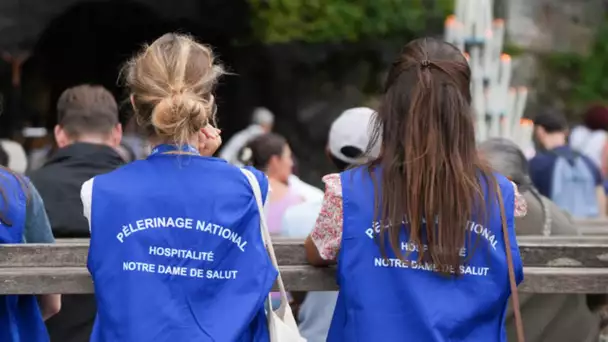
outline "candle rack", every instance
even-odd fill
[[[505,29],[504,19],[493,19],[493,0],[456,0],[455,13],[446,19],[445,24],[444,39],[459,48],[465,55],[469,63],[471,71],[471,91],[473,108],[475,112],[476,132],[476,138],[478,142],[495,137],[502,137],[510,139],[517,143],[523,150],[528,150],[532,145],[532,132],[533,126],[530,121],[523,118],[528,92],[526,87],[511,87],[512,63],[511,56],[503,53]]]

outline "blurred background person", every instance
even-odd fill
[[[317,202],[323,199],[323,191],[316,187],[301,180],[298,176],[299,172],[297,159],[292,153],[292,159],[294,163],[292,174],[288,178],[288,183],[291,188],[302,197],[304,201],[310,201]]]
[[[271,191],[266,206],[266,214],[270,233],[276,235],[282,235],[281,226],[281,222],[284,214],[287,209],[304,201],[304,198],[297,193],[288,183],[289,178],[292,174],[293,166],[292,152],[286,139],[278,134],[273,133],[269,133],[257,137],[250,141],[245,148],[241,151],[240,162],[245,165],[252,166],[259,170],[263,171],[268,177]]]
[[[549,198],[561,208],[567,211],[575,218],[587,218],[604,217],[606,212],[606,196],[603,186],[603,180],[599,167],[588,157],[567,144],[568,126],[566,119],[561,112],[553,111],[539,114],[534,119],[534,137],[541,147],[529,163],[529,171],[532,182],[541,194]]]
[[[27,170],[28,166],[28,159],[24,149],[22,145],[12,140],[2,139],[0,141],[0,145],[3,149],[7,155],[8,161],[7,167],[13,171],[20,174],[24,174]]]
[[[122,137],[122,130],[118,118],[118,107],[113,95],[103,87],[92,85],[82,85],[64,90],[57,103],[58,123],[54,131],[58,148],[40,169],[33,171],[30,177],[44,200],[55,238],[89,238],[90,234],[88,223],[82,214],[82,206],[80,195],[82,184],[93,176],[109,172],[123,165],[124,161],[117,151]],[[63,342],[82,342],[89,341],[96,313],[95,295],[79,295],[63,295],[63,310],[46,324],[52,341]]]
[[[380,341],[397,340],[426,341],[430,340],[495,341],[506,332],[503,325],[509,297],[523,279],[523,266],[515,237],[514,216],[525,215],[525,201],[517,192],[516,185],[487,167],[477,154],[471,105],[471,72],[467,60],[455,46],[436,38],[419,38],[405,45],[389,70],[384,87],[385,91],[372,129],[372,142],[380,144],[381,152],[377,158],[364,165],[324,178],[326,190],[321,212],[312,231],[304,243],[308,261],[315,266],[337,265],[336,275],[340,289],[327,341]],[[474,226],[501,233],[492,235],[492,241],[475,237]],[[476,267],[484,273],[472,273]]]
[[[333,122],[330,128],[326,154],[338,172],[344,171],[351,166],[362,164],[378,156],[379,148],[372,148],[369,155],[365,153],[371,140],[370,123],[374,114],[373,109],[362,107],[347,109]],[[300,332],[309,342],[322,342],[326,341],[338,294],[336,291],[316,291],[314,292],[292,292],[294,302],[292,307],[297,314]],[[287,208],[283,217],[281,231],[284,236],[292,238],[306,238],[313,228],[321,210],[323,200],[323,196],[317,200],[312,200]]]
[[[525,328],[526,342],[542,342],[546,341],[557,342],[598,342],[600,323],[599,314],[592,312],[587,304],[586,296],[582,294],[541,294],[519,293],[521,312]],[[487,140],[478,147],[483,158],[489,162],[492,167],[515,183],[527,202],[527,213],[525,217],[515,217],[516,235],[537,235],[541,236],[566,235],[575,236],[579,233],[570,215],[563,211],[546,197],[542,195],[535,189],[528,172],[528,163],[522,151],[510,140],[499,138]],[[516,341],[516,334],[513,313],[510,306],[506,323],[509,341]]]
[[[589,108],[583,116],[583,124],[575,127],[571,132],[569,142],[572,149],[579,151],[592,160],[596,166],[601,170],[604,177],[608,176],[608,109],[606,106],[596,105]]]
[[[0,244],[43,243],[53,243],[54,240],[45,210],[43,201],[33,185],[26,178],[4,167],[0,167]],[[40,296],[28,295],[0,295],[0,341],[30,342],[45,342],[50,340],[44,321],[57,314],[61,307],[61,295],[49,294]],[[5,158],[4,162],[9,162]]]
[[[267,108],[259,107],[254,110],[252,117],[252,122],[248,127],[232,136],[220,151],[219,157],[225,159],[230,163],[236,165],[240,165],[239,153],[250,141],[256,137],[266,133],[270,133],[272,131],[274,123],[274,115]]]

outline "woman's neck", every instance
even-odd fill
[[[276,185],[280,185],[287,186],[287,182],[283,181],[269,175],[268,178],[270,183]]]
[[[152,147],[165,144],[168,145],[178,145],[175,141],[171,139],[151,138],[150,137],[149,142]],[[198,138],[199,137],[195,136],[194,137],[188,140],[184,145],[189,145],[194,147],[197,148],[198,144]]]

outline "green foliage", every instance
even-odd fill
[[[326,42],[356,41],[361,39],[394,36],[409,32],[419,32],[425,29],[428,22],[429,17],[442,19],[453,10],[454,0],[249,0],[252,8],[252,25],[256,39],[265,43],[282,43],[294,41],[317,43]]]
[[[547,56],[544,61],[545,65],[549,72],[561,74],[569,77],[574,83],[567,102],[570,107],[578,107],[595,102],[606,102],[608,99],[608,63],[605,62],[608,58],[608,21],[604,21],[604,23],[598,27],[594,43],[588,55],[584,56],[573,53],[568,53],[554,54]]]
[[[580,62],[580,80],[575,88],[574,97],[575,102],[591,102],[606,101],[608,98],[608,63],[606,62],[608,59],[608,23],[604,22],[600,27],[596,35],[596,40],[590,54]]]
[[[512,57],[517,57],[525,53],[525,49],[523,49],[520,47],[513,44],[511,44],[507,42],[503,47],[503,53],[510,55]]]

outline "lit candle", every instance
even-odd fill
[[[493,23],[492,28],[493,28],[491,57],[492,63],[491,68],[490,66],[492,76],[490,77],[498,78],[500,60],[502,52],[504,41],[504,32],[505,34],[504,21],[501,19],[496,19]]]
[[[483,57],[483,74],[485,79],[489,80],[491,75],[493,44],[493,35],[491,30],[486,30],[485,40],[482,53]]]
[[[500,62],[500,77],[499,81],[502,92],[505,96],[507,94],[511,79],[511,67],[512,69],[511,61],[511,57],[506,54],[502,54]]]
[[[480,32],[485,32],[489,30],[491,30],[492,26],[493,18],[493,0],[483,0],[483,31]]]
[[[459,21],[456,21],[455,25],[455,29],[456,43],[455,42],[456,47],[462,51],[465,51],[465,27],[463,23]]]
[[[456,19],[461,21],[463,20],[465,15],[466,5],[467,0],[456,0],[455,7],[455,15]]]
[[[454,15],[451,15],[446,18],[444,26],[444,41],[451,43],[453,43],[456,41],[455,28],[455,24],[456,20]]]
[[[525,109],[526,103],[527,101],[528,91],[526,87],[521,87],[517,89],[517,97],[514,108],[514,120],[518,120],[516,122],[520,120],[523,116]]]
[[[480,48],[477,46],[473,46],[470,50],[470,55],[469,62],[471,69],[472,78],[475,79],[482,79],[483,77],[483,71],[481,67],[480,59]]]
[[[518,133],[515,142],[529,159],[533,155],[534,149],[532,142],[532,137],[534,126],[533,122],[528,119],[521,119],[520,121]]]
[[[483,81],[475,78],[472,82],[473,106],[474,106],[476,122],[476,136],[478,141],[481,142],[487,139],[487,135],[486,112],[486,107],[485,109],[486,102],[484,94]]]
[[[466,0],[466,9],[465,14],[463,18],[463,22],[465,25],[465,36],[467,40],[471,40],[475,38],[475,24],[478,18],[476,18],[478,14],[475,4],[478,2],[474,0]]]
[[[517,127],[519,124],[519,118],[514,122],[514,112],[517,92],[516,92],[515,88],[510,88],[507,96],[507,100],[504,112],[504,118],[505,116],[504,124],[504,128],[503,132],[502,137],[512,139],[514,138],[514,132],[517,132]]]

